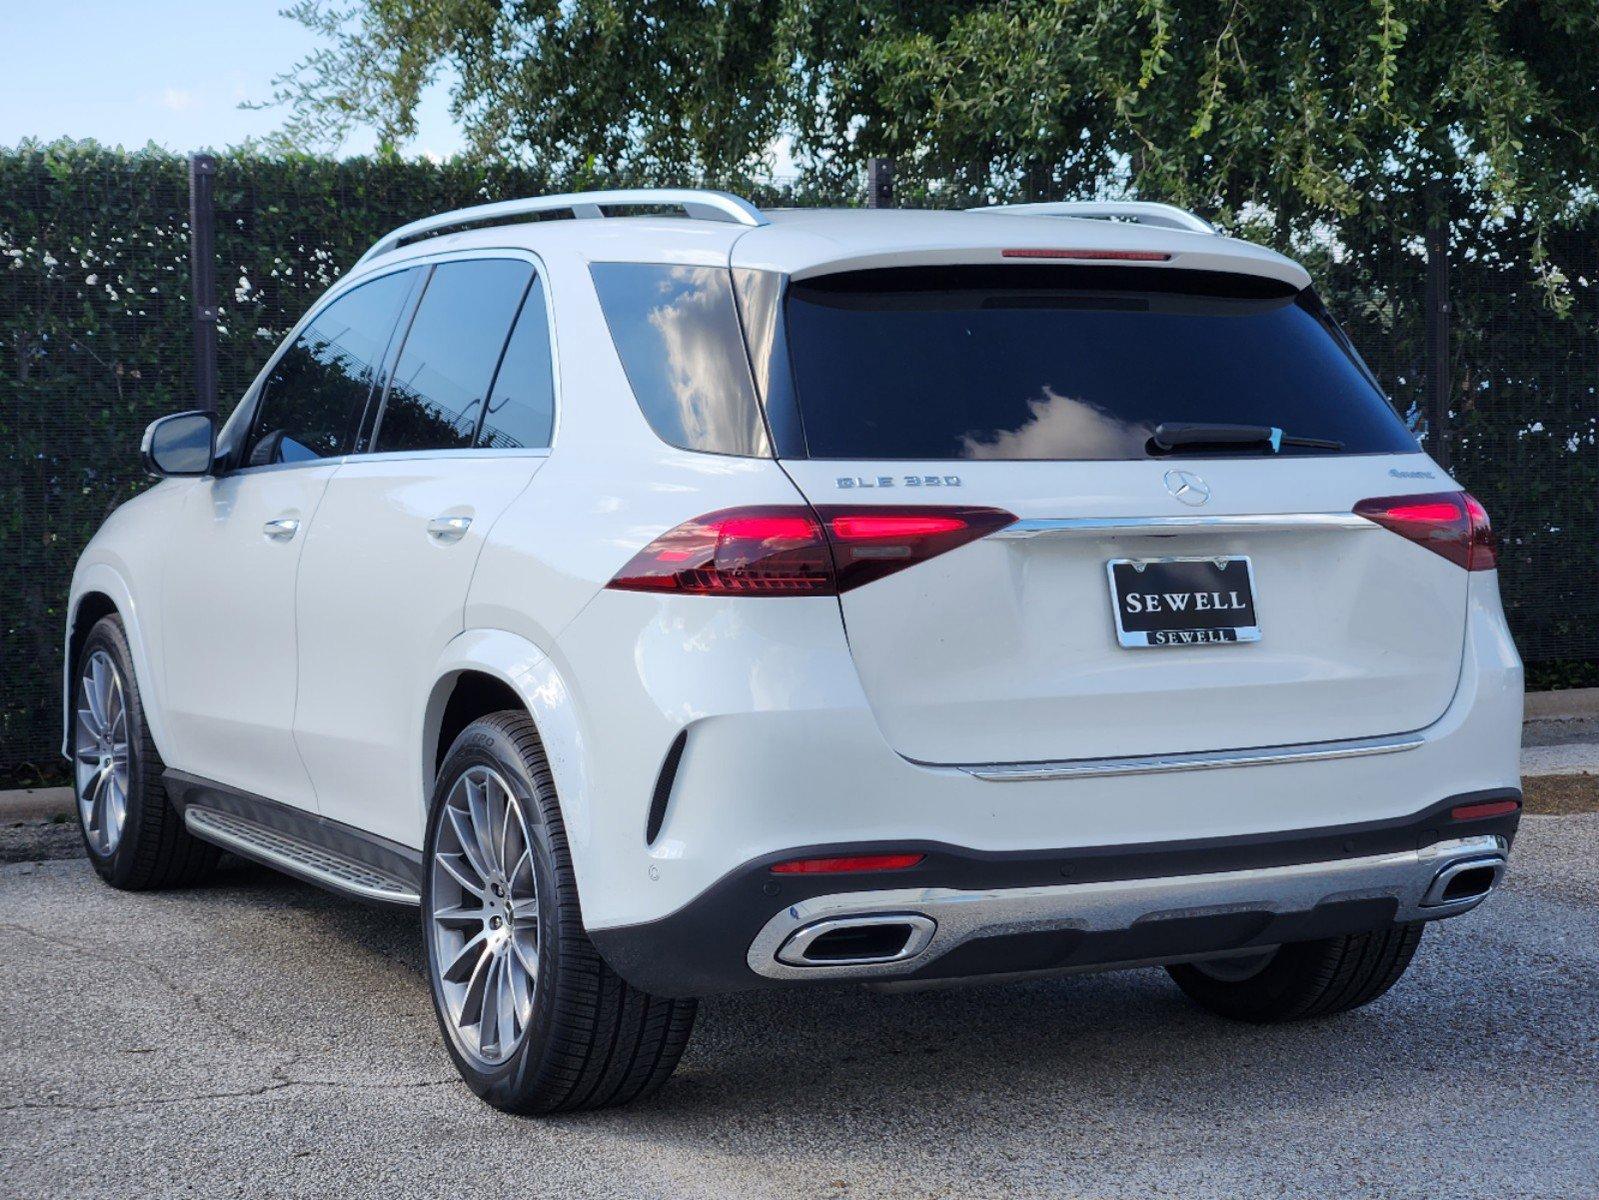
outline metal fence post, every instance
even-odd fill
[[[872,157],[867,160],[867,208],[892,208],[894,204],[894,189],[895,161],[890,158]]]
[[[1424,296],[1425,324],[1426,398],[1430,453],[1447,470],[1451,467],[1450,424],[1449,406],[1452,392],[1449,353],[1449,333],[1452,309],[1449,279],[1449,229],[1446,213],[1441,203],[1428,204],[1425,239],[1426,271]]]
[[[217,330],[219,310],[216,304],[215,259],[215,220],[213,200],[213,184],[218,162],[213,155],[197,153],[189,157],[190,226],[190,248],[194,335],[194,373],[197,408],[216,412],[218,389]]]

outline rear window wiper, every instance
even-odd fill
[[[1157,425],[1150,440],[1151,446],[1158,452],[1169,452],[1177,449],[1198,446],[1269,446],[1274,453],[1286,446],[1342,451],[1345,443],[1339,441],[1288,435],[1281,428],[1255,425],[1212,423],[1164,422]]]

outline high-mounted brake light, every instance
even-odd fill
[[[919,853],[890,853],[885,854],[799,859],[779,863],[769,868],[773,874],[826,874],[902,870],[918,865],[926,857]]]
[[[1028,259],[1060,259],[1084,261],[1115,261],[1158,262],[1169,261],[1172,257],[1171,253],[1155,251],[1076,248],[1011,248],[1001,250],[1002,257]]]
[[[1368,499],[1355,504],[1354,512],[1438,554],[1468,570],[1490,570],[1497,566],[1495,545],[1488,516],[1482,505],[1467,492],[1453,492]]]
[[[854,507],[793,505],[722,510],[688,521],[662,534],[638,553],[607,586],[617,589],[704,595],[835,595],[942,554],[1014,522],[1016,517],[999,509],[968,507]]]

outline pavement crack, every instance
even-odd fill
[[[87,958],[121,968],[132,967],[143,972],[172,994],[236,1037],[246,1041],[257,1041],[251,1031],[229,1020],[225,1014],[209,1006],[207,996],[186,989],[177,982],[139,957],[71,940],[56,933],[46,933],[23,924],[12,922],[0,922],[0,929],[28,936],[54,947],[65,947]]]
[[[17,1103],[0,1105],[0,1113],[31,1111],[66,1111],[89,1112],[165,1107],[176,1105],[235,1099],[252,1099],[286,1090],[301,1089],[353,1092],[399,1091],[420,1090],[459,1084],[459,1079],[452,1077],[401,1083],[364,1083],[356,1081],[342,1081],[287,1079],[246,1088],[145,1099],[129,1099],[90,1103],[81,1103],[68,1100],[30,1100]]]

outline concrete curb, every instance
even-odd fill
[[[70,786],[0,791],[0,821],[11,823],[22,821],[46,821],[57,815],[73,816],[74,792]]]
[[[1599,687],[1527,693],[1525,697],[1525,715],[1528,720],[1543,720],[1576,719],[1599,716]]]

